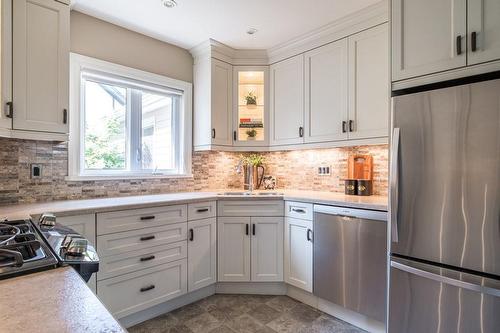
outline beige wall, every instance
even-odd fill
[[[71,51],[77,53],[134,68],[189,82],[193,82],[193,59],[188,51],[178,47],[146,36],[72,10],[71,15]]]

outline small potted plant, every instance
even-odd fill
[[[257,130],[252,128],[253,129],[250,129],[246,131],[248,141],[249,140],[255,140],[257,135]]]
[[[246,105],[257,105],[257,96],[255,96],[253,92],[250,91],[245,97],[246,103]]]

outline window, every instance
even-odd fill
[[[190,175],[191,147],[191,84],[82,56],[71,54],[71,62],[72,106],[70,136],[70,178],[134,178]],[[77,117],[73,116],[77,109]]]

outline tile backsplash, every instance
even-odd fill
[[[241,189],[243,185],[243,176],[235,173],[235,167],[241,153],[227,152],[193,152],[192,167],[193,177],[185,178],[85,181],[65,181],[68,169],[68,152],[66,143],[58,143],[0,138],[0,204],[49,201],[56,200],[107,197],[192,191],[231,188]],[[383,145],[274,152],[264,152],[266,173],[277,177],[277,188],[282,189],[313,190],[339,192],[344,192],[343,180],[347,175],[347,158],[352,153],[372,154],[374,158],[374,194],[387,195],[388,163],[388,145]],[[42,177],[33,179],[30,176],[30,167],[33,163],[42,165]],[[327,176],[317,176],[317,166],[330,166],[331,174]]]

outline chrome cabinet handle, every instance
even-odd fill
[[[312,231],[311,229],[307,229],[307,241],[312,241]]]
[[[417,268],[402,264],[397,262],[391,261],[391,267],[395,268],[402,271],[425,278],[433,280],[437,282],[455,286],[456,287],[497,297],[500,297],[500,290],[493,288],[479,285],[459,280],[442,275],[437,274],[430,272]]]
[[[212,137],[214,140],[216,136],[216,132],[215,128],[212,128]]]
[[[349,120],[349,132],[353,132],[354,130],[354,122],[353,120]]]
[[[303,214],[307,212],[303,209],[297,208],[295,208],[290,209],[294,212]]]
[[[399,166],[399,155],[400,133],[400,128],[394,128],[392,142],[391,152],[390,167],[391,165],[390,174],[390,208],[391,226],[391,241],[397,243],[398,241],[398,208],[399,204],[398,199]]]
[[[304,135],[304,128],[303,127],[299,127],[299,137],[303,137]]]
[[[190,241],[194,241],[194,229],[190,228],[192,229],[189,229],[189,233],[190,233],[189,239]]]
[[[342,133],[346,133],[347,131],[347,123],[346,121],[342,121]]]

